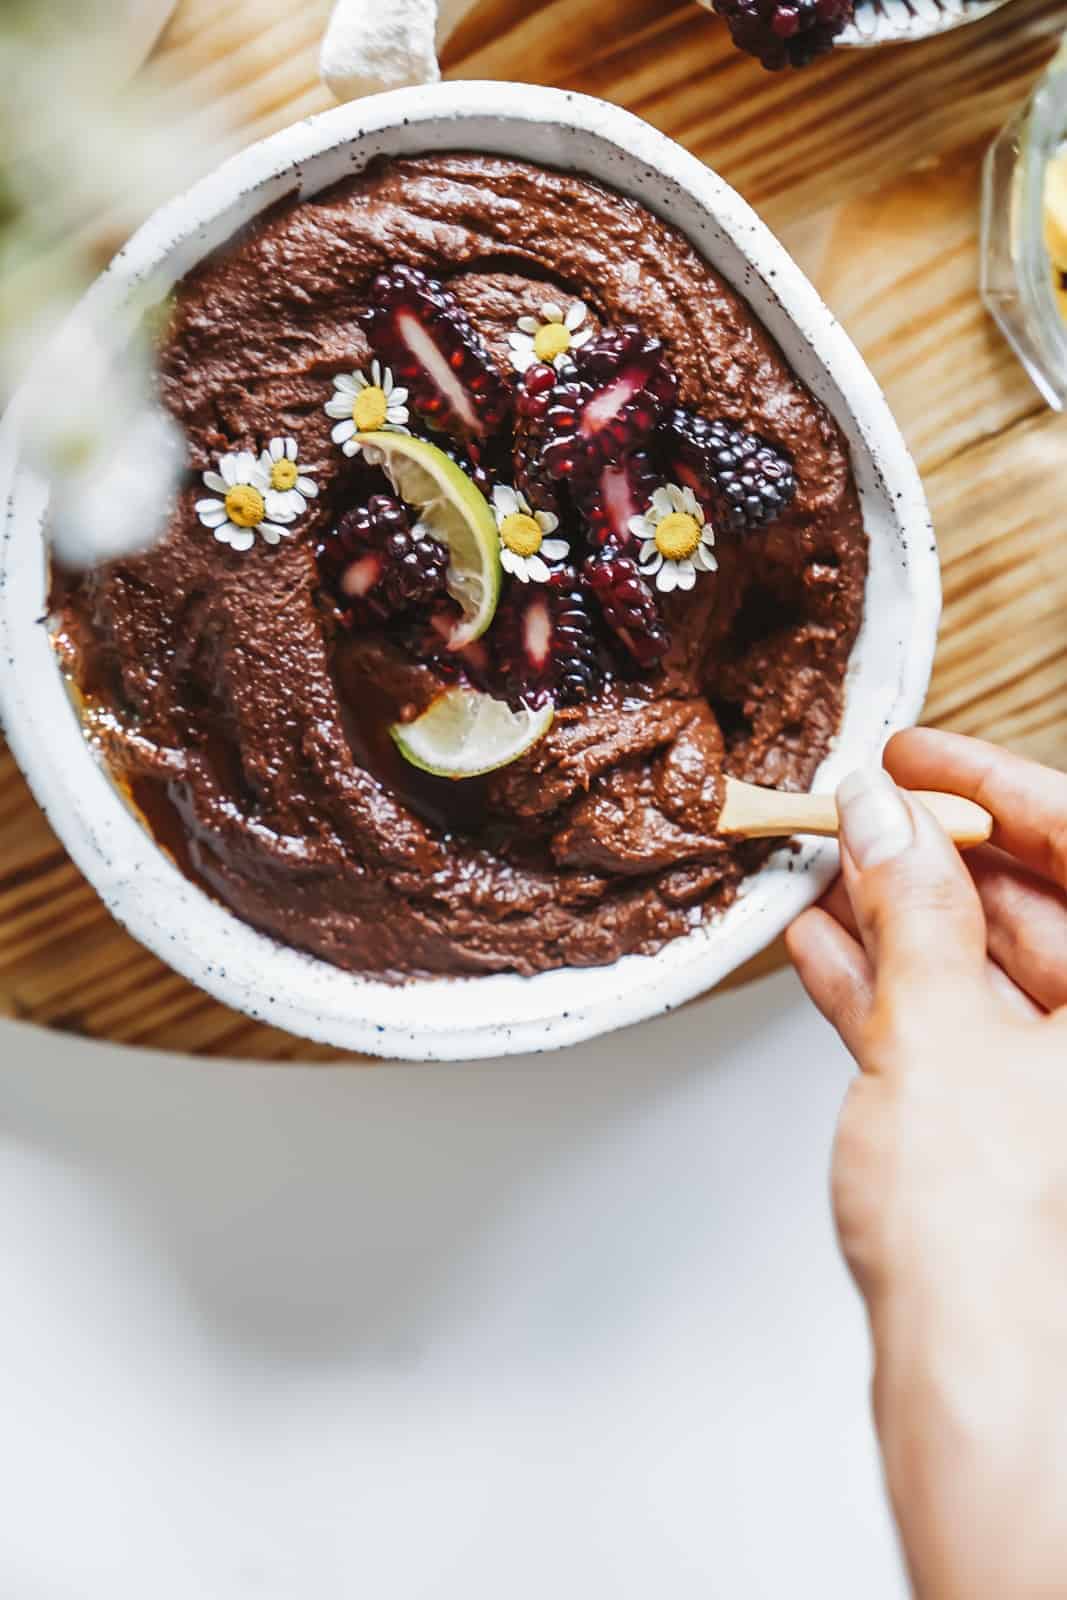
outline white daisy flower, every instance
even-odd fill
[[[693,588],[698,573],[717,570],[717,560],[712,552],[714,533],[692,489],[669,484],[656,489],[646,512],[630,519],[630,530],[642,541],[639,553],[640,572],[647,577],[655,576],[656,588],[665,593],[677,588],[688,590]]]
[[[565,539],[551,537],[560,525],[554,513],[533,510],[523,494],[510,486],[496,485],[493,490],[492,501],[500,539],[502,567],[522,582],[544,583],[550,578],[550,565],[557,565],[569,555],[569,544]]]
[[[373,459],[379,454],[374,451],[369,452],[353,438],[357,432],[389,431],[409,434],[408,390],[395,384],[391,369],[374,359],[371,364],[369,379],[362,370],[335,375],[333,380],[335,392],[325,406],[326,415],[339,420],[332,431],[332,440],[341,446],[345,456],[354,457],[362,453]]]
[[[203,474],[204,485],[224,498],[205,498],[196,502],[195,509],[202,524],[213,531],[215,539],[240,552],[252,548],[257,533],[268,545],[277,545],[286,530],[277,524],[292,522],[292,514],[273,512],[273,520],[268,520],[267,496],[270,491],[270,474],[251,451],[241,451],[224,455],[219,459],[217,471],[209,470]]]
[[[535,363],[545,363],[560,368],[566,363],[572,351],[582,348],[592,337],[593,329],[586,326],[587,308],[583,301],[574,301],[565,312],[557,303],[549,301],[539,306],[540,318],[527,315],[518,318],[517,331],[509,335],[512,365],[521,373]]]
[[[289,436],[272,438],[260,457],[260,465],[268,476],[268,488],[265,495],[267,516],[286,521],[304,513],[307,508],[307,499],[318,496],[318,487],[314,480],[301,469],[296,439]]]

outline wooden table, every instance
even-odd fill
[[[763,213],[855,339],[885,390],[924,477],[934,513],[944,573],[945,613],[927,719],[970,734],[983,734],[1050,763],[1067,766],[1067,548],[1058,544],[1067,515],[1067,423],[1048,413],[976,296],[979,168],[991,136],[1029,91],[1065,23],[1062,0],[1017,0],[970,28],[921,45],[846,52],[793,77],[768,75],[730,48],[724,27],[687,0],[483,0],[450,45],[444,66],[451,77],[519,79],[589,91],[635,110],[715,167]],[[6,750],[0,750],[0,1013],[95,1037],[198,1053],[327,1061],[338,1054],[259,1025],[217,1004],[141,948],[113,922],[44,822]],[[178,121],[199,104],[221,109],[230,146],[239,146],[333,103],[317,77],[315,57],[330,0],[183,0],[146,74],[159,85],[161,113]],[[757,971],[781,959],[772,951]]]

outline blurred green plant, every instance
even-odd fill
[[[0,392],[5,398],[20,384],[18,423],[23,457],[49,480],[51,539],[62,560],[81,566],[145,545],[159,535],[162,517],[145,513],[145,497],[130,492],[135,482],[152,483],[151,505],[165,508],[183,457],[183,442],[156,402],[151,340],[145,330],[147,305],[124,307],[123,316],[68,314],[107,256],[158,203],[177,192],[205,162],[204,146],[184,122],[179,139],[156,97],[132,75],[170,8],[170,0],[0,0],[0,60],[6,89],[0,100]]]

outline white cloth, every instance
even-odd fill
[[[437,81],[440,75],[437,53],[471,6],[474,0],[337,0],[320,51],[320,73],[337,99],[349,100],[391,88]]]

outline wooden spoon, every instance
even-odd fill
[[[725,799],[717,829],[722,834],[756,838],[807,834],[836,838],[840,827],[834,795],[797,794],[766,789],[727,777],[725,781]],[[957,845],[966,848],[989,840],[993,826],[992,815],[974,802],[961,796],[936,792],[912,791],[913,797],[926,806]]]

